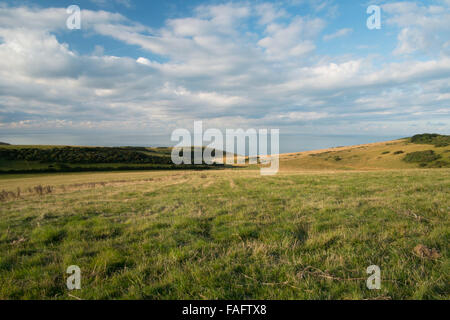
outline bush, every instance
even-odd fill
[[[436,160],[441,158],[440,154],[436,154],[433,150],[427,150],[425,151],[420,151],[409,153],[405,156],[403,160],[406,162],[415,163],[419,162],[422,163],[428,163]]]
[[[448,168],[450,167],[450,163],[446,161],[440,160],[438,160],[428,166],[435,168]]]
[[[450,136],[446,135],[432,134],[424,133],[426,134],[421,134],[415,135],[409,139],[412,143],[421,144],[431,144],[435,146],[436,147],[442,147],[449,146],[450,144]]]
[[[396,151],[392,154],[396,155],[398,154],[402,154],[405,152],[400,150],[398,151]]]

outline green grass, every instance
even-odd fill
[[[390,171],[321,173],[283,172],[275,176],[262,177],[257,170],[185,171],[34,175],[16,175],[0,180],[0,190],[13,191],[22,188],[20,198],[11,198],[0,203],[0,299],[72,299],[70,295],[85,299],[364,299],[450,299],[449,254],[450,169],[416,169]],[[373,263],[381,267],[382,290],[367,290],[365,269]],[[81,290],[68,291],[65,286],[67,266],[78,265],[82,270]],[[420,244],[437,251],[440,257],[429,258],[418,256],[413,249]],[[52,185],[52,192],[40,196],[32,191],[35,185]]]

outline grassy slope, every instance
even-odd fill
[[[408,139],[397,140],[356,146],[344,147],[313,151],[287,154],[280,155],[280,169],[289,171],[294,170],[366,170],[393,169],[403,169],[416,168],[420,165],[416,163],[408,163],[402,160],[407,153],[418,151],[433,150],[442,156],[442,160],[450,162],[450,146],[438,148],[428,144],[418,144],[410,143]],[[393,154],[397,151],[405,151],[401,154]],[[335,157],[343,159],[336,162]],[[387,151],[390,153],[382,154]]]
[[[70,299],[65,284],[65,268],[74,263],[82,268],[82,290],[69,293],[80,298],[191,298],[196,299],[234,298],[319,299],[342,298],[408,298],[449,299],[449,211],[450,169],[419,169],[390,171],[321,173],[283,172],[273,177],[261,177],[257,171],[246,170],[154,172],[98,173],[11,176],[0,179],[0,189],[13,190],[22,187],[21,197],[0,203],[0,298],[29,298]],[[372,264],[381,266],[382,290],[368,290],[365,285],[366,267]],[[412,250],[418,243],[437,249],[441,256],[436,259],[419,258]],[[25,190],[39,184],[53,185],[53,193],[41,196]]]

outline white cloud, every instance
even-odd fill
[[[283,18],[288,16],[288,14],[285,9],[281,8],[277,8],[274,4],[270,3],[261,3],[263,4],[258,4],[255,9],[256,9],[257,14],[260,15],[259,23],[263,25],[265,25],[271,23],[276,20],[280,18]]]
[[[398,44],[394,52],[399,55],[404,54],[411,54],[417,52],[424,52],[428,54],[440,53],[444,48],[445,43],[450,40],[450,33],[445,30],[450,30],[450,5],[444,1],[441,5],[435,5],[423,3],[419,4],[412,2],[396,2],[383,5],[382,8],[388,15],[387,21],[388,25],[394,25],[401,28],[398,38]]]
[[[306,54],[314,50],[315,46],[313,40],[325,26],[324,21],[318,18],[310,20],[300,17],[296,17],[292,22],[287,25],[272,23],[267,26],[266,31],[267,36],[259,41],[258,44],[265,49],[270,58],[277,60],[289,59],[293,57],[297,58]]]
[[[374,57],[340,56],[321,57],[314,51],[326,25],[326,20],[312,17],[294,16],[273,4],[233,3],[198,7],[191,16],[169,19],[159,30],[131,21],[120,14],[103,11],[83,11],[83,32],[113,39],[141,47],[138,58],[104,55],[108,51],[99,45],[91,50],[92,54],[79,54],[59,39],[65,31],[66,9],[48,9],[0,7],[0,126],[2,130],[39,127],[95,128],[110,130],[136,130],[141,127],[150,132],[166,132],[175,126],[189,126],[193,120],[206,119],[208,124],[219,127],[280,126],[287,129],[316,124],[311,130],[356,130],[360,127],[380,129],[375,125],[369,126],[370,122],[391,121],[393,128],[409,117],[422,117],[447,114],[450,71],[450,59],[445,54],[421,61],[409,60],[394,63],[374,61]],[[408,15],[416,16],[424,8],[411,4],[395,4],[385,10],[390,14],[389,23],[400,27],[398,54],[424,50],[430,38],[422,38],[430,29],[417,20],[412,26],[406,24]],[[426,7],[426,20],[440,25],[433,15],[446,15],[437,7]],[[342,29],[323,37],[327,40],[349,34],[352,29]],[[422,30],[415,39],[408,33],[417,28]],[[165,58],[157,61],[153,58],[155,54]]]
[[[344,29],[340,29],[334,33],[326,35],[323,38],[325,41],[340,37],[343,37],[348,35],[352,33],[353,29],[349,28],[342,28]]]

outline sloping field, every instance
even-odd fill
[[[280,169],[289,171],[306,170],[369,170],[392,169],[406,169],[424,167],[430,166],[430,163],[422,162],[409,162],[403,161],[406,155],[413,152],[432,150],[436,155],[440,156],[439,160],[432,162],[431,165],[437,167],[450,167],[450,146],[437,147],[432,144],[423,144],[413,143],[407,138],[398,140],[346,147],[342,147],[320,150],[280,155]],[[433,165],[438,161],[437,165]]]
[[[92,173],[1,176],[0,190],[4,190],[0,205],[0,298],[71,299],[107,299],[130,298],[167,299],[388,299],[449,299],[449,253],[450,169],[387,170],[372,172],[281,172],[275,176],[260,176],[257,170],[228,169],[213,171],[179,171]],[[68,291],[66,287],[66,267],[77,264],[81,269],[81,290]],[[374,264],[381,268],[381,290],[369,290],[366,286],[366,268]],[[399,145],[381,145],[371,159],[390,146],[393,150],[410,148],[400,143]],[[306,154],[307,159],[317,159]]]

